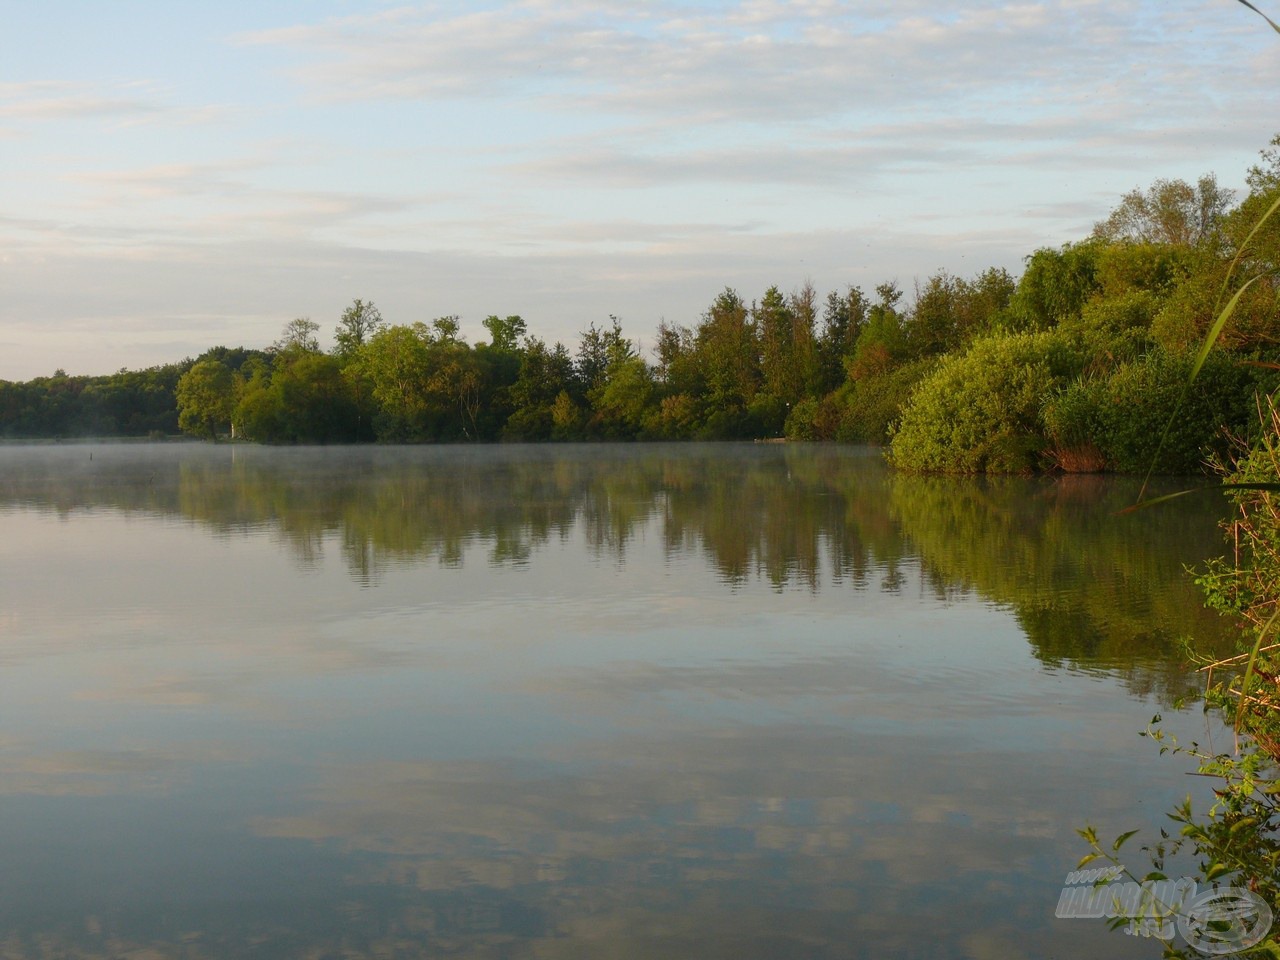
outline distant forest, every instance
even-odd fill
[[[906,291],[889,281],[868,294],[856,286],[821,295],[809,285],[787,294],[772,286],[750,303],[732,288],[717,295],[694,326],[660,324],[652,357],[643,356],[615,318],[585,331],[573,348],[537,338],[519,316],[486,318],[487,340],[467,344],[454,315],[405,325],[387,322],[370,301],[355,300],[338,319],[332,351],[319,348],[320,325],[304,317],[290,321],[266,349],[216,347],[178,363],[102,376],[53,376],[0,384],[0,436],[8,438],[194,436],[285,443],[638,440],[787,438],[884,443],[897,467],[923,472],[1136,471],[1154,463],[1165,472],[1192,472],[1257,422],[1256,399],[1280,383],[1277,274],[1280,269],[1280,222],[1251,230],[1280,193],[1280,135],[1247,174],[1248,191],[1239,199],[1209,174],[1194,184],[1168,179],[1129,193],[1087,239],[1030,253],[1020,279],[997,267],[963,278],[940,272]],[[1223,301],[1253,277],[1214,355],[1189,394],[1184,389],[1192,359]],[[1159,442],[1175,408],[1179,412],[1169,436]]]

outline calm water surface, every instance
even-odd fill
[[[1106,836],[1159,825],[1173,803],[1202,785],[1137,734],[1158,710],[1186,737],[1219,736],[1198,711],[1170,708],[1197,680],[1181,670],[1178,637],[1225,642],[1182,568],[1221,552],[1213,499],[1117,519],[1135,487],[1116,478],[974,481],[892,476],[874,452],[851,447],[694,445],[295,450],[193,445],[0,447],[0,952],[6,957],[890,958],[1159,957],[1158,945],[1053,915],[1064,877],[1084,851],[1074,830],[1090,821]]]

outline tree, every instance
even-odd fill
[[[697,358],[695,335],[692,330],[682,325],[668,325],[665,320],[659,323],[654,350],[658,363],[656,370],[657,377],[664,385],[668,394],[702,394],[703,386]]]
[[[282,354],[319,352],[319,344],[317,336],[319,329],[319,324],[303,316],[292,320],[285,324],[280,337],[272,346],[275,351]]]
[[[784,403],[788,403],[798,399],[793,388],[792,363],[794,350],[793,337],[793,319],[790,307],[776,286],[772,286],[765,293],[761,301],[753,306],[752,313],[754,324],[760,340],[760,365],[763,391]]]
[[[509,398],[514,408],[504,429],[504,436],[512,439],[535,440],[549,438],[552,428],[552,408],[558,395],[571,387],[573,378],[572,360],[563,344],[557,343],[550,350],[542,340],[531,336],[526,340],[516,380],[509,389]]]
[[[612,439],[631,439],[640,431],[652,400],[653,390],[652,376],[647,366],[641,358],[633,356],[622,361],[613,368],[608,384],[600,391],[597,402],[596,427],[606,436]]]
[[[1121,202],[1106,219],[1097,223],[1094,228],[1094,236],[1103,240],[1195,246],[1216,236],[1221,221],[1232,201],[1233,191],[1219,187],[1214,175],[1206,174],[1193,186],[1182,180],[1159,179],[1144,193],[1135,189],[1124,195]]]
[[[230,424],[235,402],[235,378],[228,366],[217,360],[206,360],[195,364],[178,381],[175,392],[179,415],[179,427],[186,432],[216,441],[219,428]]]
[[[848,362],[850,378],[856,380],[882,374],[903,360],[907,349],[907,341],[902,316],[896,307],[903,296],[894,281],[877,285],[876,290],[879,301],[871,307],[867,320],[863,325],[852,356]]]
[[[1280,133],[1271,139],[1268,147],[1259,152],[1261,162],[1252,166],[1246,176],[1246,182],[1249,186],[1251,195],[1265,194],[1280,186]]]
[[[1010,301],[1009,325],[1017,329],[1043,330],[1057,325],[1065,320],[1079,319],[1084,305],[1099,287],[1100,281],[1097,275],[1099,255],[1104,244],[1096,240],[1077,244],[1065,244],[1061,250],[1041,248],[1027,258],[1027,266]]]
[[[859,287],[850,286],[843,295],[833,291],[828,295],[824,309],[823,326],[817,345],[823,392],[833,390],[843,382],[846,376],[845,361],[852,356],[858,339],[865,324],[871,303]]]
[[[989,329],[997,316],[1007,307],[1015,286],[1011,277],[1004,269],[990,268],[971,281],[955,277],[943,271],[931,276],[922,287],[917,283],[916,301],[906,328],[912,356],[929,356],[955,349]]]
[[[706,385],[706,399],[713,416],[719,415],[720,426],[713,427],[711,433],[735,433],[745,426],[738,421],[760,386],[759,342],[755,325],[751,322],[747,308],[736,291],[726,288],[715,300],[705,315],[696,332],[696,346]]]
[[[455,405],[462,436],[469,440],[481,439],[479,417],[484,400],[488,392],[485,371],[476,352],[463,343],[436,344],[431,353],[433,372],[427,383],[429,397],[443,409],[452,409]]]
[[[277,400],[277,419],[278,435],[270,439],[291,442],[316,443],[333,442],[349,442],[357,438],[360,427],[359,412],[350,381],[342,376],[340,362],[337,358],[319,353],[306,353],[272,377],[271,389]]]
[[[816,291],[811,282],[807,282],[789,297],[790,313],[792,320],[792,382],[795,395],[793,403],[821,391],[821,367],[817,346],[816,323],[817,316]]]
[[[515,352],[521,339],[526,333],[526,323],[519,315],[513,315],[502,318],[495,315],[490,315],[483,322],[484,327],[489,331],[491,338],[491,346],[498,351]]]
[[[335,332],[335,352],[343,361],[348,360],[373,336],[386,326],[378,309],[373,302],[356,299],[342,314]]]
[[[361,349],[358,362],[360,370],[370,383],[373,398],[378,405],[377,432],[380,440],[401,440],[418,439],[421,435],[423,415],[427,405],[426,384],[430,374],[429,332],[423,323],[412,326],[390,326],[378,332]]]
[[[461,335],[460,318],[456,315],[446,315],[433,320],[431,324],[431,338],[433,342],[440,344],[459,344],[464,341]]]

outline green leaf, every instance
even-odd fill
[[[1118,852],[1123,844],[1130,838],[1140,831],[1136,830],[1137,829],[1121,834],[1114,842],[1112,846],[1113,851]]]
[[[1102,855],[1098,853],[1091,853],[1084,856],[1077,865],[1076,869],[1079,870],[1089,863],[1099,858]]]

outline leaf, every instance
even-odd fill
[[[1135,829],[1122,834],[1114,842],[1112,846],[1113,851],[1118,852],[1123,844],[1130,838],[1140,831]]]
[[[1098,853],[1091,853],[1084,856],[1077,865],[1076,869],[1079,870],[1089,863],[1099,858],[1102,855]]]

